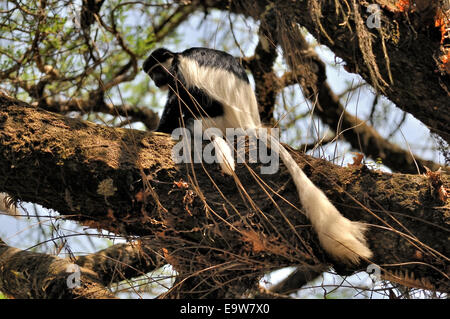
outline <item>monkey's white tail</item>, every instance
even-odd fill
[[[281,159],[288,169],[293,179],[297,189],[302,206],[315,231],[317,232],[320,243],[327,253],[336,259],[348,264],[357,264],[361,258],[370,258],[373,254],[367,246],[364,234],[366,227],[362,224],[357,222],[353,222],[342,216],[329,200],[323,192],[313,184],[311,180],[307,177],[286,149],[272,135],[268,134],[271,140],[270,146],[272,150],[278,152]],[[232,155],[231,146],[219,135],[213,134],[210,138],[215,148],[217,158],[223,172],[231,176],[235,169],[234,159]],[[257,134],[256,131],[252,134]]]
[[[302,206],[313,227],[317,233],[320,242],[325,251],[336,259],[348,264],[357,264],[360,258],[370,258],[373,254],[367,246],[364,234],[366,227],[362,224],[357,222],[353,222],[342,216],[329,200],[323,192],[313,184],[311,180],[307,177],[286,149],[271,135],[271,148],[276,150],[278,144],[280,157],[288,169],[293,179],[297,189]]]
[[[234,160],[232,153],[231,147],[221,136],[213,134],[210,138],[211,141],[214,146],[217,159],[222,171],[223,172],[228,175],[232,175],[235,169],[235,165]]]

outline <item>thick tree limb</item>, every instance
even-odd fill
[[[145,236],[153,250],[162,252],[165,259],[187,280],[181,280],[174,289],[176,296],[194,296],[223,297],[225,291],[239,279],[235,289],[245,289],[254,286],[254,279],[264,272],[286,266],[297,265],[316,267],[332,262],[321,250],[306,218],[288,202],[298,205],[297,193],[284,166],[277,174],[260,176],[266,185],[264,192],[259,183],[243,164],[238,165],[236,183],[230,183],[230,177],[222,176],[215,165],[194,165],[194,172],[189,165],[175,165],[170,159],[174,142],[164,135],[124,129],[115,129],[67,118],[34,108],[5,96],[0,97],[0,191],[6,192],[21,200],[39,203],[85,225],[101,228],[123,235]],[[412,285],[445,291],[449,291],[448,268],[448,204],[441,202],[426,177],[417,175],[389,174],[368,170],[363,167],[343,168],[324,161],[293,153],[299,164],[316,185],[320,186],[344,215],[353,220],[360,220],[372,225],[367,236],[375,257],[369,262],[378,264],[386,271],[414,272],[417,279]],[[191,287],[204,289],[200,294],[195,290],[187,292],[181,288],[195,276],[199,282]],[[444,174],[441,178],[445,188],[450,186],[449,177]],[[259,165],[251,165],[252,169],[259,173]],[[351,271],[357,268],[341,268],[343,272]]]
[[[273,69],[274,64],[278,54],[276,51],[278,40],[274,37],[277,24],[277,19],[279,19],[270,8],[261,16],[261,24],[258,32],[259,40],[252,59],[247,63],[247,67],[251,70],[255,83],[255,91],[262,123],[269,124],[274,124],[273,115],[277,94],[276,79],[276,74]]]
[[[52,299],[56,298],[85,299],[95,299],[114,298],[114,295],[104,287],[96,273],[89,269],[82,267],[78,267],[68,259],[64,259],[45,254],[19,250],[8,246],[0,239],[0,291],[16,298],[27,298]]]
[[[95,19],[94,15],[98,14],[104,1],[105,0],[83,0],[82,2],[82,6],[80,14],[80,23],[82,28],[85,29],[89,27],[90,25],[94,23]]]
[[[101,280],[104,285],[144,275],[151,271],[163,266],[161,259],[145,241],[133,242],[129,244],[117,244],[92,254],[77,257],[74,263],[80,266],[94,271]]]
[[[47,99],[40,107],[49,111],[62,114],[66,114],[70,112],[78,112],[82,114],[86,114],[92,112],[99,112],[116,116],[122,116],[129,119],[134,122],[140,121],[145,125],[147,129],[152,130],[157,127],[159,120],[158,114],[149,108],[144,106],[120,105],[114,105],[111,103],[106,103],[103,98],[103,96],[99,96],[99,98],[85,99],[80,99],[74,98],[65,102],[57,102],[51,99]]]
[[[77,257],[73,260],[65,258],[19,250],[8,246],[0,238],[0,290],[15,298],[86,298],[90,299],[107,298],[115,297],[106,287],[113,283],[141,276],[161,266],[161,260],[144,241],[135,242],[128,244],[117,244],[95,253]]]

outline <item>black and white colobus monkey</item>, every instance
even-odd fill
[[[224,52],[206,48],[191,48],[179,53],[175,53],[163,48],[154,51],[146,60],[143,65],[143,69],[153,80],[158,88],[169,88],[168,98],[157,131],[169,133],[180,125],[180,120],[186,121],[197,115],[202,118],[203,128],[214,127],[219,128],[224,136],[227,128],[257,129],[261,127],[261,123],[255,95],[244,69],[234,57]],[[365,229],[364,225],[357,222],[353,222],[342,216],[321,190],[316,187],[303,172],[287,151],[276,139],[272,138],[270,143],[277,143],[280,156],[292,176],[298,192],[301,203],[319,238],[321,245],[330,255],[344,263],[357,264],[361,258],[370,258],[372,254],[366,243],[364,235]],[[226,173],[231,174],[234,169],[234,160],[227,157],[230,146],[220,136],[212,136],[211,140],[216,144],[216,154],[220,154],[217,149],[218,146],[229,165],[229,170],[222,168]]]

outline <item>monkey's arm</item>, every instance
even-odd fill
[[[157,129],[155,131],[160,132],[171,134],[173,130],[181,126],[182,124],[181,120],[182,116],[182,101],[174,94],[169,94],[168,100],[165,107],[163,112]]]
[[[184,100],[188,106],[184,115],[185,119],[188,118],[192,118],[192,117],[201,119],[204,117],[210,117],[212,118],[223,115],[223,105],[219,102],[211,97],[206,93],[202,90],[196,87],[191,87],[187,92],[182,90],[181,94]]]

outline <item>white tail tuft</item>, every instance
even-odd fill
[[[278,151],[282,160],[292,176],[298,192],[300,200],[306,214],[318,236],[320,242],[325,251],[337,260],[347,264],[358,264],[361,258],[372,258],[372,251],[368,248],[364,234],[366,230],[366,226],[358,222],[351,221],[343,216],[339,212],[320,189],[316,187],[308,177],[304,173],[286,149],[274,138],[269,134],[271,137],[271,147],[273,151]],[[221,136],[214,134],[210,138],[215,148],[217,158],[222,170],[225,174],[232,175],[235,169],[234,159],[232,155],[231,147]]]
[[[292,177],[297,188],[301,203],[307,216],[318,235],[319,241],[326,252],[336,259],[344,263],[351,264],[355,264],[359,263],[360,258],[370,258],[373,254],[367,246],[366,240],[364,234],[366,227],[362,224],[357,222],[353,222],[341,215],[320,189],[316,187],[300,168],[289,153],[276,139],[271,138],[271,147],[276,149],[279,146],[279,153],[282,160],[288,169]]]
[[[235,168],[234,158],[233,157],[231,148],[229,144],[221,137],[217,135],[212,135],[210,139],[214,146],[217,160],[223,172],[228,175],[233,175]]]

